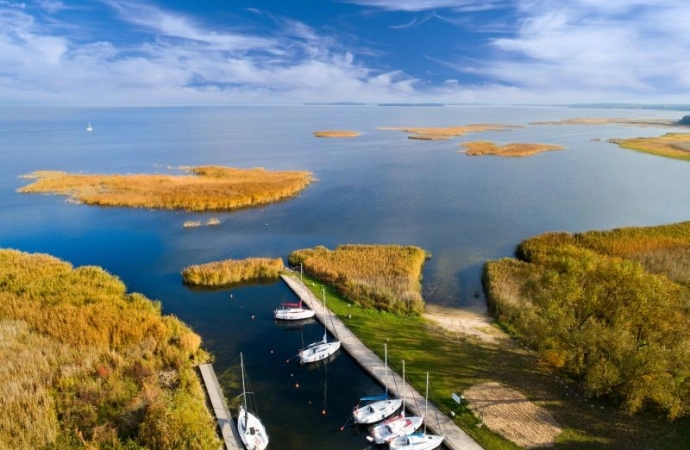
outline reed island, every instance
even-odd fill
[[[247,258],[242,260],[236,260],[230,259],[202,264],[189,266],[183,269],[181,273],[185,284],[199,286],[220,286],[246,282],[265,280],[277,280],[284,269],[283,258]]]
[[[72,200],[90,205],[160,209],[177,209],[191,211],[225,211],[268,204],[295,196],[315,180],[309,171],[270,171],[262,168],[242,169],[219,166],[200,166],[188,168],[189,175],[141,174],[115,175],[105,174],[77,174],[55,171],[37,171],[23,177],[35,180],[30,184],[17,190],[22,193],[50,193],[69,196]]]
[[[355,131],[339,130],[325,130],[321,131],[316,131],[313,133],[314,137],[325,138],[351,138],[360,136],[360,133]]]
[[[222,445],[216,434],[216,424],[206,408],[205,396],[194,367],[209,360],[209,355],[200,348],[201,338],[175,317],[162,315],[160,303],[151,301],[139,294],[128,292],[121,281],[98,267],[88,266],[74,268],[68,263],[46,254],[30,254],[12,250],[0,250],[0,406],[0,448],[7,449],[153,449],[176,450],[182,448],[216,450]]]
[[[507,157],[525,157],[530,156],[547,151],[560,150],[564,149],[563,146],[551,144],[529,143],[512,143],[500,146],[490,141],[473,141],[461,144],[466,150],[460,152],[472,156],[489,155]]]
[[[469,124],[471,125],[442,127],[379,127],[380,130],[394,130],[408,133],[408,138],[418,140],[447,140],[453,137],[457,137],[472,133],[488,131],[508,131],[521,127],[513,125],[489,124]]]
[[[609,139],[608,142],[616,144],[622,148],[629,149],[664,157],[683,160],[690,160],[690,133],[666,133],[665,135],[657,137],[644,137],[625,139]]]
[[[345,298],[358,305],[403,315],[417,315],[423,312],[424,304],[421,294],[421,273],[425,260],[431,256],[419,247],[395,245],[372,245],[351,244],[339,246],[332,250],[322,246],[294,251],[289,256],[289,264],[297,267],[301,264],[304,271],[312,277],[333,287]]]

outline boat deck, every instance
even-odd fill
[[[401,396],[396,387],[402,387],[403,380],[398,374],[392,371],[392,376],[385,378],[386,369],[383,361],[372,351],[365,346],[345,325],[340,319],[333,315],[329,318],[329,312],[318,298],[303,284],[298,279],[285,275],[280,275],[283,280],[311,309],[315,310],[317,319],[323,323],[331,333],[338,336],[342,346],[358,363],[365,370],[382,385],[387,385],[389,391]],[[443,446],[451,450],[479,450],[483,448],[478,444],[447,416],[439,411],[433,404],[429,403],[428,416],[438,418],[438,426],[429,421],[426,428],[431,432],[445,435]],[[419,411],[416,404],[405,400],[406,409],[417,415],[423,414],[423,411]],[[419,399],[425,398],[408,384],[406,390],[409,398],[415,397]]]
[[[212,407],[215,414],[224,444],[224,448],[228,450],[240,450],[244,449],[235,424],[232,418],[224,398],[223,393],[211,364],[201,364],[199,368]]]

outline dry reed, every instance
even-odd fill
[[[200,349],[200,338],[173,316],[161,316],[159,305],[138,294],[129,294],[121,281],[96,267],[72,268],[69,264],[47,255],[32,255],[12,250],[0,250],[0,358],[3,362],[0,374],[0,448],[26,449],[41,448],[174,448],[217,449],[219,445],[213,421],[205,407],[205,398],[192,365],[207,359],[207,355]],[[163,383],[160,374],[175,374],[167,378],[175,381]],[[158,425],[154,431],[143,426],[151,421]]]
[[[662,136],[643,138],[619,139],[609,139],[608,142],[617,144],[621,147],[655,155],[677,159],[686,160],[690,160],[690,134],[686,133],[668,133]]]
[[[470,156],[489,155],[508,157],[522,157],[531,156],[543,152],[553,150],[560,150],[564,148],[563,146],[551,144],[529,143],[514,143],[498,146],[494,143],[489,141],[474,141],[460,144],[466,148],[465,153]]]
[[[423,313],[424,304],[421,294],[421,270],[428,255],[420,248],[412,246],[388,245],[342,245],[333,250],[320,246],[310,249],[297,250],[288,257],[291,265],[302,264],[306,273],[328,284],[335,286],[344,297],[360,305],[404,315]]]
[[[35,179],[33,183],[19,189],[23,193],[52,193],[66,195],[85,204],[104,206],[119,206],[160,209],[181,209],[191,211],[230,210],[261,205],[278,201],[294,196],[313,181],[312,173],[304,171],[269,171],[262,168],[240,169],[216,166],[203,166],[189,169],[194,175],[177,176],[169,175],[98,175],[72,174],[54,171],[37,171],[24,177]]]
[[[357,137],[361,134],[359,132],[342,130],[325,130],[321,131],[317,131],[312,134],[316,137],[325,138],[348,138]]]
[[[230,259],[222,261],[190,266],[183,269],[181,274],[185,283],[190,285],[213,286],[225,285],[253,280],[270,279],[277,279],[284,268],[282,258],[249,258],[242,260],[234,260]]]

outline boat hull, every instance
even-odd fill
[[[315,317],[315,311],[310,309],[300,308],[285,308],[283,309],[278,309],[274,311],[274,318],[278,320],[291,321],[303,320]]]
[[[299,352],[300,364],[308,364],[318,362],[328,358],[340,349],[341,341],[336,341],[332,342],[324,342],[313,344]]]
[[[392,450],[431,450],[435,449],[441,445],[444,439],[443,436],[424,434],[414,434],[411,435],[399,437],[390,442],[389,448]]]
[[[356,424],[361,424],[365,425],[372,424],[382,421],[394,414],[402,405],[402,399],[388,399],[386,400],[377,401],[354,409],[353,414],[353,419]]]
[[[371,435],[367,437],[367,440],[376,444],[385,444],[390,442],[401,436],[412,434],[422,425],[424,419],[420,416],[412,416],[408,417],[400,415],[385,421],[378,425],[372,430]]]
[[[251,413],[246,411],[243,406],[240,406],[237,425],[239,434],[247,450],[264,450],[268,444],[268,437],[264,426],[257,417]]]

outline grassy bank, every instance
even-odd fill
[[[128,293],[120,280],[96,267],[73,268],[67,263],[47,255],[22,253],[14,250],[0,250],[0,358],[3,368],[0,373],[0,448],[25,449],[143,449],[217,449],[220,443],[216,436],[215,425],[205,406],[205,397],[193,366],[207,360],[209,356],[200,349],[201,338],[175,317],[161,315],[160,305],[134,293]]]
[[[342,245],[333,250],[320,246],[310,249],[298,250],[289,255],[289,263],[294,266],[302,264],[305,272],[313,277],[336,287],[344,297],[357,304],[403,315],[414,315],[423,312],[424,304],[421,294],[421,271],[428,255],[420,248],[412,246],[388,245]]]
[[[471,156],[490,155],[508,157],[522,157],[531,156],[542,152],[554,150],[560,150],[564,148],[563,146],[551,144],[527,143],[513,143],[499,146],[492,142],[488,141],[473,141],[460,144],[467,149],[463,152]]]
[[[580,395],[574,383],[553,373],[549,368],[544,366],[535,354],[518,346],[495,346],[463,338],[443,330],[421,317],[404,317],[354,305],[342,297],[337,290],[307,276],[304,281],[317,297],[321,298],[321,285],[326,289],[329,308],[371,349],[383,359],[383,343],[387,341],[389,364],[401,374],[401,360],[406,360],[406,371],[410,381],[422,393],[425,387],[425,372],[430,372],[430,399],[445,413],[456,412],[455,422],[483,447],[490,450],[513,450],[519,447],[490,431],[463,405],[457,405],[451,398],[452,393],[460,393],[472,386],[486,382],[497,381],[520,391],[532,401],[546,408],[564,429],[553,448],[568,450],[622,449],[675,450],[687,449],[690,439],[690,422],[683,420],[669,423],[655,415],[630,416],[612,407],[608,403],[586,398]]]
[[[267,204],[288,198],[297,194],[313,181],[312,173],[304,171],[269,171],[261,168],[243,169],[215,166],[202,166],[189,169],[193,175],[178,176],[145,174],[135,175],[72,174],[54,171],[40,171],[24,176],[36,181],[19,189],[20,193],[51,193],[70,196],[74,200],[90,205],[164,209],[180,209],[192,211],[230,210]]]
[[[183,269],[181,274],[185,284],[200,286],[219,286],[256,280],[278,279],[284,267],[282,258],[249,258],[242,260],[234,260],[230,259],[221,261],[189,266]]]

